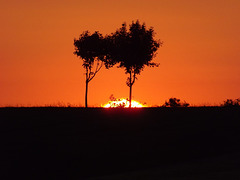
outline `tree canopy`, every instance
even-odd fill
[[[97,31],[91,35],[87,30],[80,35],[79,39],[74,39],[74,43],[75,49],[74,54],[75,54],[80,57],[83,61],[83,66],[84,68],[88,68],[91,70],[95,60],[99,61],[99,60],[103,61],[105,57],[105,53],[103,36],[98,32]]]
[[[151,61],[156,56],[156,52],[163,43],[159,40],[154,40],[154,36],[155,34],[153,29],[151,26],[148,30],[143,22],[142,26],[139,21],[131,23],[128,30],[126,23],[122,24],[122,27],[112,34],[111,37],[113,45],[110,51],[111,57],[115,63],[119,63],[119,67],[124,68],[126,73],[130,73],[131,72],[135,74],[139,74],[143,70],[145,66],[150,66],[152,67],[160,65]]]

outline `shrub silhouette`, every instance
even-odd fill
[[[127,104],[123,102],[121,102],[121,99],[116,99],[112,93],[109,98],[110,100],[108,104],[109,104],[111,109],[112,107],[117,108],[122,108],[126,107]]]
[[[233,100],[232,99],[228,99],[225,101],[224,102],[222,105],[222,106],[227,107],[239,107],[240,105],[240,98]]]
[[[163,107],[188,107],[189,105],[190,104],[184,101],[182,104],[180,101],[180,99],[174,98],[169,98],[169,100],[164,103]]]

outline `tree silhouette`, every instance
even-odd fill
[[[144,68],[146,66],[154,67],[158,67],[160,65],[151,61],[156,56],[156,52],[163,43],[159,40],[154,40],[154,35],[155,35],[154,31],[152,27],[147,29],[144,23],[140,24],[138,20],[130,25],[128,30],[125,22],[122,27],[110,36],[107,38],[111,39],[112,45],[109,50],[112,61],[110,64],[119,63],[119,67],[125,69],[125,73],[130,75],[129,76],[126,81],[127,87],[128,85],[130,89],[129,96],[130,105],[128,106],[131,107],[132,93],[132,87],[137,77]]]
[[[85,76],[86,74],[86,79],[85,102],[85,106],[87,109],[88,105],[87,103],[88,85],[91,80],[92,80],[102,67],[103,63],[106,59],[106,43],[102,35],[98,32],[97,31],[92,34],[90,34],[87,30],[80,35],[79,39],[74,39],[74,43],[75,49],[74,54],[81,58],[83,61],[83,67],[84,67],[86,71]],[[106,63],[106,67],[110,67],[111,66]]]

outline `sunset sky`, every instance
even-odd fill
[[[234,0],[123,0],[119,1],[107,0],[0,0],[0,106],[38,106],[62,104],[69,104],[84,106],[85,78],[81,60],[73,54],[74,49],[73,42],[74,38],[78,38],[83,31],[87,30],[91,32],[98,31],[104,35],[114,32],[124,21],[128,24],[138,19],[141,23],[145,22],[147,27],[152,26],[156,33],[156,37],[164,42],[163,46],[159,48],[158,53],[154,61],[161,64],[158,68],[152,68],[146,67],[133,86],[133,99],[141,102],[145,102],[150,106],[162,105],[169,97],[176,97],[186,101],[192,105],[218,105],[228,98],[235,99],[240,97],[240,0]],[[128,97],[129,89],[126,84],[127,76],[123,70],[116,67],[108,70],[103,68],[89,84],[89,106],[100,106],[107,103],[111,94],[117,98]]]

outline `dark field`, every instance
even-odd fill
[[[228,179],[240,180],[240,108],[203,107],[199,108],[152,108],[130,109],[107,109],[95,108],[91,109],[75,108],[49,108],[0,108],[0,179],[82,179],[101,180],[105,179],[122,180],[126,179],[149,180],[154,179],[169,180]]]

